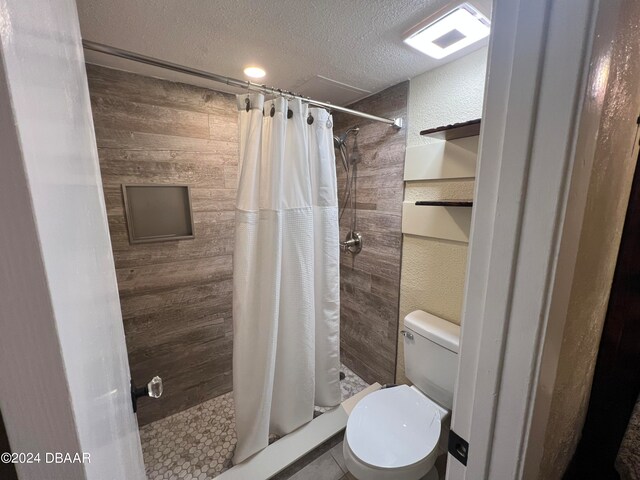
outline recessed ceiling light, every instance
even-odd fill
[[[254,78],[263,78],[266,74],[265,70],[261,68],[253,66],[249,66],[251,67],[246,67],[244,70],[244,74],[249,77]]]
[[[405,43],[427,55],[437,59],[443,58],[488,36],[490,32],[490,23],[488,19],[468,3],[464,3],[436,18],[431,17],[409,31],[404,38]]]

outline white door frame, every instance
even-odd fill
[[[460,364],[451,428],[470,444],[467,468],[449,454],[447,480],[537,478],[557,366],[586,200],[602,106],[603,66],[607,65],[606,51],[616,34],[616,20],[623,2],[590,0],[497,0],[494,4],[477,186],[463,315]]]
[[[143,480],[145,475],[137,423],[131,404],[128,361],[102,187],[75,0],[0,0],[0,406],[13,453],[34,454],[30,463],[22,462],[16,465],[19,479],[109,480]],[[55,463],[56,453],[75,455],[85,463]]]

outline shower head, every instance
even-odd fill
[[[344,145],[346,144],[346,140],[349,134],[353,132],[354,135],[357,135],[359,132],[359,126],[355,126],[350,128],[345,131],[342,135],[338,136],[334,135],[334,146],[335,148],[339,148]]]
[[[355,154],[356,156],[354,160],[353,153],[348,160],[347,144],[346,141],[349,134],[353,132],[355,137],[359,132],[359,128],[357,125],[346,130],[342,135],[338,136],[334,135],[333,139],[334,141],[334,147],[340,151],[342,163],[345,171],[349,172],[349,164],[357,163],[359,160],[359,150]],[[357,151],[357,142],[354,146]]]

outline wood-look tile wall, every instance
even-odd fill
[[[348,253],[341,253],[341,353],[343,362],[368,382],[393,383],[395,375],[401,253],[401,218],[404,183],[403,179],[406,138],[406,129],[396,130],[382,123],[365,121],[353,116],[334,113],[334,133],[339,134],[356,124],[361,127],[357,137],[362,161],[358,164],[357,195],[357,229],[363,236],[364,249],[355,257]],[[354,104],[350,108],[385,117],[406,117],[409,82],[404,82]],[[341,199],[345,188],[345,173],[337,152],[338,190]],[[347,208],[340,222],[341,239],[348,233],[351,213]]]
[[[234,96],[198,87],[165,81],[90,65],[87,69],[103,183],[132,375],[139,385],[156,375],[163,377],[165,389],[163,397],[157,400],[142,400],[138,412],[138,421],[142,425],[185,409],[232,389],[232,262],[238,145],[237,130],[237,113]],[[192,188],[192,201],[196,239],[129,245],[121,188],[123,184],[189,184]]]

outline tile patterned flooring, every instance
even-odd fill
[[[636,480],[640,479],[640,398],[639,396],[633,411],[615,461],[615,466],[622,480]]]
[[[230,392],[184,411],[142,427],[140,433],[148,480],[210,480],[231,467],[231,460],[236,442],[233,398]],[[330,475],[341,473],[335,479],[349,478],[335,459],[338,452],[330,450],[288,478],[296,480],[309,479],[333,479]],[[345,379],[341,381],[342,399],[346,400],[369,385],[343,364],[341,369],[345,374]],[[318,476],[302,476],[307,468],[315,469],[320,468]],[[315,407],[319,413],[327,410]],[[324,459],[320,467],[317,463],[320,459]]]
[[[282,476],[278,475],[272,480],[357,480],[355,476],[348,472],[344,459],[343,452],[342,432],[339,437],[333,441],[334,445],[330,449],[324,448],[322,454],[309,462],[293,474]],[[443,453],[437,459],[435,465],[439,478],[445,478],[447,455]],[[423,479],[432,478],[428,473]]]
[[[324,454],[320,457],[295,474],[289,478],[292,480],[305,480],[309,479],[320,480],[340,480],[345,474],[343,470],[341,470],[338,463],[331,453],[330,451]],[[342,446],[339,443],[335,448]]]
[[[286,478],[288,480],[358,480],[349,473],[344,462],[343,451],[343,442],[341,441],[299,470]],[[279,475],[276,479],[280,480]]]

